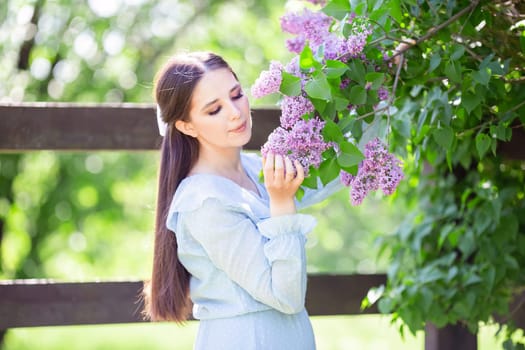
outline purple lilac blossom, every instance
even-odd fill
[[[330,34],[329,29],[333,19],[322,12],[313,12],[305,8],[302,13],[288,13],[281,17],[280,21],[282,30],[286,32],[304,37],[304,39],[308,41],[313,51],[316,51],[319,46],[323,44],[326,36]]]
[[[358,34],[350,35],[346,41],[346,49],[345,54],[351,57],[357,57],[363,50],[365,46],[368,36],[372,32],[368,31],[364,31]]]
[[[331,145],[324,140],[321,133],[325,123],[317,118],[307,120],[300,120],[289,130],[279,127],[272,132],[268,138],[268,141],[261,147],[261,152],[264,157],[270,152],[281,155],[286,155],[293,161],[298,160],[304,168],[306,176],[310,166],[318,167],[322,161],[322,153]]]
[[[340,179],[344,186],[348,187],[351,186],[352,182],[353,181],[355,177],[351,174],[343,170],[341,170],[340,175]]]
[[[305,37],[303,35],[299,35],[299,36],[287,40],[286,42],[286,46],[289,51],[293,53],[297,53],[297,54],[301,53],[304,48],[306,41]]]
[[[296,76],[300,76],[301,74],[300,66],[299,62],[299,58],[298,56],[294,56],[290,61],[284,68],[284,69],[286,72]]]
[[[382,101],[387,100],[389,96],[388,90],[386,88],[382,87],[380,87],[377,92],[378,94],[378,98]]]
[[[388,152],[385,146],[377,137],[365,145],[365,158],[359,166],[358,172],[355,177],[343,171],[340,173],[340,178],[345,186],[351,186],[350,194],[352,205],[360,205],[369,192],[381,189],[385,195],[389,195],[394,192],[403,177],[400,161],[392,154]]]
[[[275,92],[278,92],[282,81],[282,77],[281,73],[284,68],[280,62],[276,61],[272,61],[270,64],[269,70],[262,71],[260,75],[256,80],[254,84],[251,88],[251,94],[256,98],[260,98]]]
[[[344,90],[348,87],[350,83],[350,79],[348,78],[343,78],[340,83],[339,88],[340,90]]]
[[[286,128],[290,128],[294,125],[300,120],[303,115],[314,111],[314,107],[308,98],[298,95],[300,96],[284,96],[284,97],[281,103],[281,109],[282,113],[280,119],[281,126]]]

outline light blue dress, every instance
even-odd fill
[[[258,179],[261,168],[261,159],[255,154],[242,153],[241,161],[246,172],[257,186],[259,194],[246,190],[227,178],[210,174],[196,174],[184,179],[178,187],[170,207],[166,226],[176,233],[179,259],[190,273],[190,295],[194,304],[193,315],[200,323],[194,349],[269,350],[275,349],[298,350],[315,349],[315,341],[309,318],[304,306],[307,281],[305,249],[306,235],[315,227],[315,219],[309,215],[299,214],[270,217],[268,192]],[[319,190],[306,192],[301,202],[297,202],[298,209],[320,201],[343,187],[338,179]]]

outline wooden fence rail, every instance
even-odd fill
[[[22,152],[44,150],[80,151],[111,150],[156,150],[160,145],[153,104],[90,105],[38,103],[0,104],[0,152]],[[140,311],[142,307],[138,297],[142,286],[142,281],[115,281],[80,283],[66,283],[43,280],[0,280],[0,338],[3,331],[10,328],[83,324],[100,324],[142,322]],[[371,275],[308,275],[307,309],[311,315],[353,315],[378,312],[375,308],[360,310],[361,301],[369,289],[386,282],[385,274]],[[459,326],[449,326],[439,330],[429,324],[426,329],[425,350],[477,350],[477,337]],[[254,119],[253,136],[246,149],[259,149],[271,131],[278,125],[279,111],[275,109],[254,109],[252,114]],[[514,136],[512,145],[505,145],[502,151],[509,157],[523,159],[525,152],[523,130],[517,129],[521,136]]]
[[[127,323],[144,322],[141,312],[143,305],[139,297],[143,285],[143,281],[120,281],[67,283],[44,280],[9,280],[0,282],[0,329],[26,327],[96,324]],[[370,275],[310,275],[308,281],[308,290],[306,298],[307,309],[311,315],[348,315],[378,313],[376,308],[360,310],[361,301],[370,288],[385,283],[386,277],[382,274],[372,274]]]

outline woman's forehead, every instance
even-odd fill
[[[238,81],[230,70],[226,68],[220,68],[222,69],[208,70],[201,78],[194,89],[193,99],[195,103],[203,102],[203,103],[229,95],[231,90],[238,85]]]

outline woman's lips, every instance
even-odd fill
[[[236,133],[240,133],[244,131],[246,128],[246,124],[247,124],[245,121],[244,123],[239,126],[239,127],[232,130],[230,131]]]

